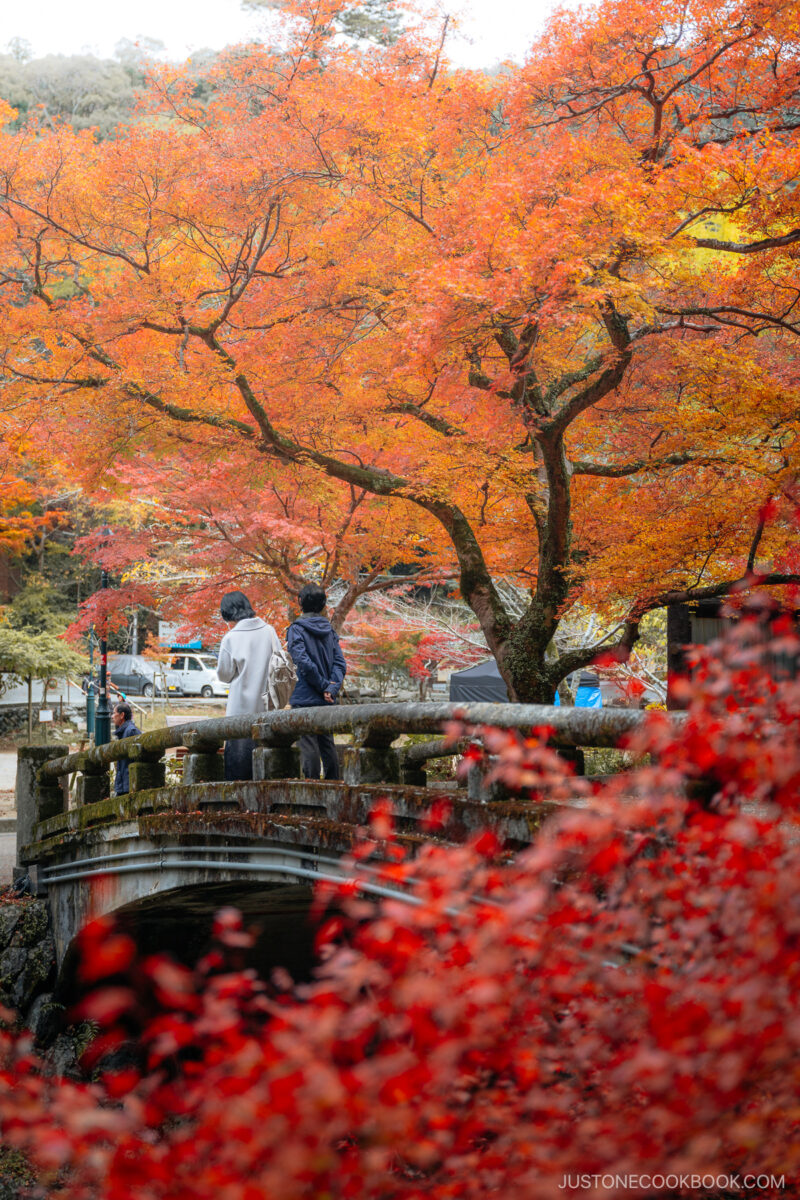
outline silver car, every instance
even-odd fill
[[[171,673],[162,663],[148,659],[141,655],[115,654],[108,658],[108,677],[111,683],[123,693],[141,694],[146,697],[167,694],[180,694],[180,686]]]

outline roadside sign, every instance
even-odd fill
[[[178,631],[181,627],[180,623],[163,621],[159,620],[158,637],[161,645],[175,649],[202,649],[202,638],[197,634],[192,634],[187,638],[178,639]]]
[[[41,709],[39,712],[39,719],[40,723],[46,723],[53,722],[54,718],[54,714],[53,710],[47,709]]]

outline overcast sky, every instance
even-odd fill
[[[21,3],[6,2],[0,5],[0,51],[6,48],[10,39],[17,37],[30,42],[35,56],[53,53],[71,54],[85,52],[110,57],[119,39],[156,38],[165,44],[169,57],[182,59],[202,48],[216,49],[257,37],[265,18],[242,11],[238,0],[217,0],[204,4],[194,0],[135,0],[121,5],[110,0],[25,0]],[[454,0],[445,7],[460,15],[463,34],[450,44],[450,58],[464,66],[489,66],[506,57],[521,57],[547,13],[556,6],[555,0]]]

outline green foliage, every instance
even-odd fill
[[[54,632],[43,632],[33,633],[5,624],[0,626],[0,691],[12,681],[35,679],[45,681],[49,678],[81,673],[86,665],[83,657]]]
[[[30,507],[35,518],[42,518],[31,539],[28,551],[15,560],[14,575],[22,588],[4,617],[14,626],[30,628],[34,632],[49,628],[60,632],[73,621],[79,604],[99,586],[100,572],[98,566],[74,551],[78,540],[107,520],[106,509],[91,505],[77,489],[73,492],[50,497],[46,493]]]
[[[586,747],[584,751],[584,768],[586,776],[608,776],[620,774],[634,769],[638,769],[645,764],[646,759],[618,749],[597,747]]]
[[[15,1200],[20,1194],[20,1190],[32,1187],[36,1181],[27,1159],[21,1151],[5,1146],[0,1146],[0,1200]]]
[[[146,37],[141,37],[133,41],[127,38],[122,38],[116,43],[114,53],[115,58],[123,67],[130,77],[135,86],[140,87],[144,84],[148,65],[165,51],[164,43],[160,40]]]
[[[34,574],[5,611],[0,629],[0,689],[15,681],[36,679],[45,681],[49,678],[81,673],[85,666],[83,657],[63,640],[63,634],[70,617],[59,611],[59,595],[46,579]]]
[[[393,45],[399,38],[402,23],[399,15],[386,0],[366,0],[366,2],[343,13],[339,21],[339,27],[342,33],[351,38],[369,40],[385,46]]]
[[[33,573],[26,581],[24,588],[16,595],[4,615],[5,622],[13,629],[25,632],[30,635],[45,633],[58,634],[62,633],[68,622],[69,614],[64,611],[61,597],[46,577]]]
[[[53,55],[25,61],[13,53],[0,55],[0,96],[19,111],[18,125],[37,117],[47,122],[63,121],[78,129],[96,128],[101,137],[108,137],[119,124],[130,122],[136,97],[136,86],[142,78],[140,70],[130,70],[128,64],[111,60],[102,60],[90,55]]]

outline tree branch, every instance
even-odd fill
[[[623,464],[606,464],[583,460],[572,462],[572,474],[612,478],[620,478],[651,470],[660,470],[689,464],[706,465],[711,462],[725,462],[729,460],[723,458],[704,456],[694,456],[687,452],[667,455],[657,459],[642,459]]]
[[[390,405],[385,411],[394,414],[406,414],[412,416],[444,436],[449,437],[465,437],[465,431],[443,418],[430,413],[425,409],[411,402],[398,402]]]
[[[706,316],[717,321],[721,324],[734,325],[748,329],[739,322],[725,320],[726,315],[739,316],[746,320],[758,321],[790,332],[795,335],[800,334],[800,324],[788,322],[782,318],[732,305],[721,305],[713,307],[695,307],[683,309],[673,309],[659,308],[658,311],[667,315],[676,315],[682,318],[686,316]]]
[[[573,671],[591,664],[599,653],[628,655],[639,638],[639,630],[642,619],[649,612],[672,604],[689,603],[706,599],[715,599],[738,592],[755,588],[800,584],[800,574],[782,573],[755,574],[749,572],[738,579],[728,580],[702,588],[668,591],[636,603],[622,624],[623,633],[614,644],[600,644],[561,655],[550,669],[555,684]]]
[[[754,254],[800,242],[800,229],[795,229],[783,235],[761,239],[754,242],[736,242],[713,238],[701,238],[693,237],[692,240],[697,247],[744,255]]]

